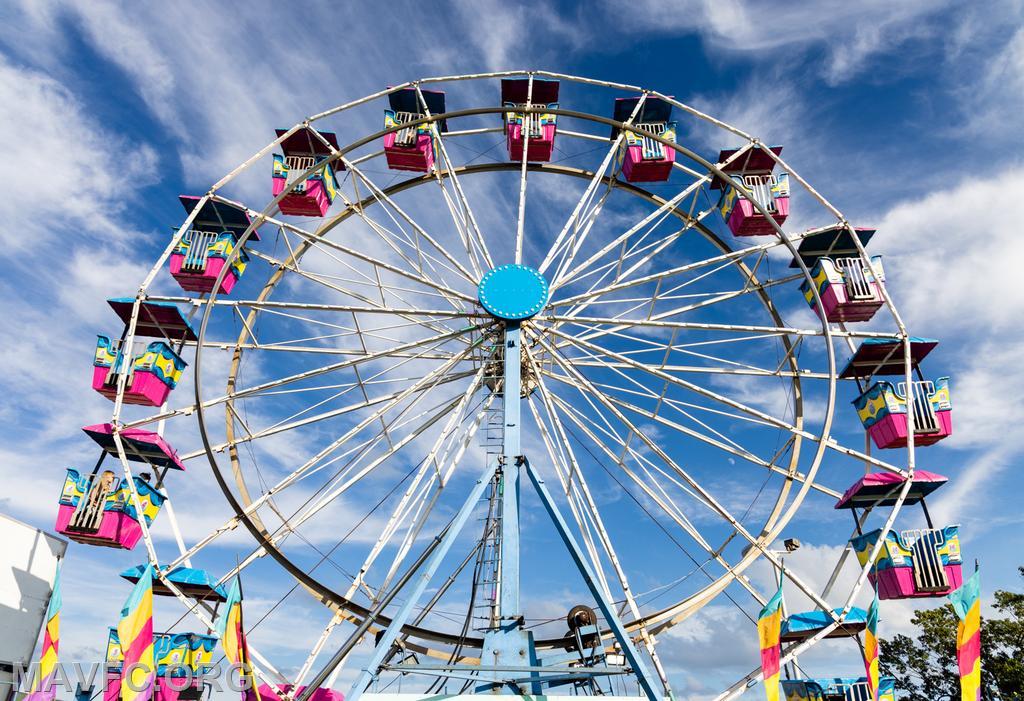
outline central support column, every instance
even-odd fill
[[[502,681],[510,677],[520,680],[538,677],[536,672],[512,672],[518,668],[537,667],[538,663],[531,631],[524,630],[520,598],[520,489],[523,454],[521,446],[522,358],[522,323],[539,312],[548,301],[549,285],[540,273],[524,265],[510,264],[497,267],[484,275],[479,286],[479,298],[483,307],[504,325],[501,337],[503,432],[498,482],[500,505],[498,568],[499,592],[497,625],[485,632],[481,666],[503,668],[507,671],[481,672],[477,691],[495,693],[508,692],[538,694],[542,691],[540,684],[520,681],[514,689]]]
[[[501,501],[500,572],[500,594],[499,609],[501,625],[518,620],[521,615],[520,604],[520,556],[519,518],[521,442],[520,426],[521,406],[521,371],[520,348],[521,330],[519,321],[508,321],[504,332],[503,418],[503,447],[500,486]]]
[[[510,668],[536,667],[538,663],[531,632],[524,630],[520,601],[520,529],[519,520],[522,455],[521,446],[521,331],[520,320],[506,320],[502,339],[503,377],[502,383],[503,421],[503,442],[499,478],[500,505],[499,594],[497,627],[485,632],[481,665]],[[481,675],[494,681],[478,685],[477,691],[498,693],[511,691],[507,685],[499,681],[509,673],[495,672]],[[541,694],[540,684],[525,684],[519,693]],[[517,673],[518,678],[537,676],[533,674]]]

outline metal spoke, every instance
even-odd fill
[[[282,524],[269,536],[272,543],[278,545],[303,524],[337,499],[360,480],[398,453],[406,446],[447,415],[457,404],[460,398],[454,397],[408,418],[404,416],[412,407],[408,407],[390,422],[387,427],[349,451],[345,455],[355,454],[328,482],[287,518],[282,518]],[[383,439],[389,430],[395,430],[424,417],[429,417],[398,441],[391,444],[384,453],[365,466],[361,467],[354,475],[348,474],[359,466],[359,462]],[[230,571],[221,577],[220,583],[228,581],[250,564],[265,553],[264,547],[258,547]],[[345,481],[340,487],[330,488],[343,477]],[[317,494],[324,494],[313,503]]]
[[[413,341],[390,348],[374,352],[279,378],[241,389],[236,389],[224,395],[202,402],[202,407],[207,408],[245,397],[256,395],[265,390],[274,390],[281,386],[349,368],[359,364],[387,358],[399,353],[427,345],[439,345],[443,342],[474,331],[479,331],[490,327],[492,322],[472,326],[466,329],[450,331],[424,339]],[[147,418],[145,422],[152,422],[169,418],[179,415],[187,415],[195,412],[196,406],[192,405],[184,408],[164,412]],[[134,422],[126,425],[137,426],[141,422]]]
[[[562,367],[596,397],[601,404],[632,432],[655,454],[706,501],[717,513],[729,523],[732,528],[777,567],[781,567],[777,557],[761,540],[753,535],[721,504],[705,489],[665,453],[659,446],[634,424],[599,390],[569,364],[561,360],[543,338],[537,338],[538,343],[550,353]],[[790,572],[789,580],[825,611],[831,610],[828,606],[813,589],[794,573]]]
[[[378,190],[371,188],[371,198],[378,204],[401,234],[397,234],[368,215],[358,192],[358,180],[352,179],[355,201],[350,201],[342,194],[343,199],[350,208],[357,213],[361,220],[384,241],[387,246],[409,264],[417,269],[421,275],[428,276],[423,264],[429,267],[442,283],[448,284],[439,267],[457,275],[463,275],[463,273],[423,248],[420,244],[418,231],[415,239],[409,234],[378,194]],[[414,251],[417,259],[415,263],[405,251],[401,250],[397,244],[404,244]],[[382,294],[385,288],[381,288]],[[391,291],[390,286],[387,291]]]
[[[472,349],[470,348],[401,391],[390,395],[383,401],[384,405],[361,420],[354,426],[292,472],[247,505],[244,510],[245,515],[252,514],[275,495],[309,474],[325,468],[330,462],[317,465],[325,458],[358,434],[368,426],[409,397],[415,394],[414,404],[428,394],[423,388],[432,388],[437,381],[444,377],[455,364],[468,356]],[[192,555],[199,549],[207,545],[223,533],[237,526],[241,519],[236,515],[190,550],[188,556]]]
[[[520,168],[519,191],[514,248],[514,263],[522,264],[525,233],[525,219],[527,184],[527,175],[529,136],[529,130],[524,128],[523,133],[523,147]],[[527,113],[532,107],[532,100],[534,77],[532,73],[528,76],[526,109]]]
[[[552,322],[566,322],[574,325],[596,327],[600,325],[606,325],[626,328],[641,327],[668,329],[682,329],[708,331],[723,331],[740,333],[763,334],[771,336],[785,335],[802,336],[824,336],[824,332],[819,329],[718,323],[670,321],[644,318],[637,319],[614,317],[548,315],[542,314],[536,319]],[[891,333],[849,330],[832,330],[831,335],[838,338],[894,338],[895,334]],[[729,342],[734,339],[727,338],[720,342]]]
[[[435,176],[445,198],[454,221],[463,239],[463,243],[474,267],[475,274],[479,277],[483,271],[477,261],[477,252],[481,256],[488,269],[493,268],[494,263],[472,209],[460,184],[456,170],[449,156],[441,130],[436,121],[430,121],[430,125],[439,149],[440,155],[446,165],[448,176],[451,180],[457,197],[461,203],[462,215],[465,219],[461,222],[456,218],[453,206],[440,173],[435,167]],[[422,109],[428,118],[432,116],[430,110],[418,84],[415,90]]]
[[[537,426],[542,428],[541,432],[549,455],[570,505],[574,503],[569,494],[575,494],[580,507],[570,508],[583,533],[581,514],[585,508],[591,519],[600,541],[618,579],[621,590],[634,620],[641,619],[640,609],[634,597],[626,575],[602,519],[583,472],[580,468],[565,430],[559,419],[545,387],[541,381],[539,391],[547,418],[556,432],[561,450],[558,457],[554,448],[554,439],[549,436],[535,403],[529,404]],[[668,678],[656,649],[655,637],[649,634],[645,626],[640,626],[641,637],[663,684],[669,689]],[[595,571],[600,577],[608,598],[612,597],[588,532],[587,540]],[[537,378],[541,377],[541,370],[528,346],[526,346],[528,360]]]
[[[761,603],[766,599],[753,588],[752,584],[723,559],[720,553],[708,543],[686,516],[684,512],[676,506],[663,490],[653,487],[625,463],[625,459],[614,451],[594,432],[592,424],[569,403],[556,394],[551,394],[553,406],[561,411],[598,448],[625,473],[628,478],[678,526],[692,538],[700,547],[706,551],[711,559],[718,562],[738,581]],[[641,466],[651,483],[657,486],[659,482],[653,478],[644,466],[642,456],[631,448],[627,448],[627,452],[631,458]],[[700,501],[704,500],[699,494],[693,494]],[[625,447],[625,442],[620,443]],[[658,470],[663,475],[667,474]]]
[[[381,281],[378,269],[374,268],[377,273],[375,281],[377,286],[381,291],[381,299],[378,301],[360,292],[343,287],[322,274],[313,273],[300,269],[293,253],[291,262],[285,262],[263,253],[254,250],[251,254],[266,261],[280,270],[287,270],[303,278],[317,283],[343,295],[360,301],[370,305],[380,313],[392,313],[405,319],[411,320],[422,311],[413,307],[401,294],[397,294],[394,289],[388,290],[399,302],[406,305],[406,309],[396,309],[388,305],[381,285]],[[419,322],[425,327],[437,331],[452,330],[442,321]],[[269,302],[265,298],[253,301],[263,305]],[[467,313],[453,308],[452,313],[456,315]],[[442,312],[437,316],[443,316],[449,312],[445,310],[433,310]],[[416,314],[406,313],[409,309],[414,309]],[[221,303],[222,299],[213,300],[214,304]],[[250,336],[255,338],[249,328]]]
[[[696,193],[700,187],[711,180],[711,174],[708,173],[693,182],[625,232],[611,241],[590,257],[564,274],[561,280],[570,279],[575,279],[585,270],[611,251],[616,249],[641,229],[660,217],[664,218],[674,212],[676,206],[688,196]],[[718,165],[723,167],[736,160],[751,147],[749,143],[737,150],[729,159]],[[561,286],[560,281],[555,281],[551,287],[553,292]]]
[[[598,185],[603,179],[613,159],[618,152],[624,138],[624,131],[620,130],[613,140],[607,153],[574,208],[572,213],[555,238],[548,252],[537,270],[543,274],[555,259],[569,231],[573,228],[573,236],[569,241],[573,241],[578,230],[578,219],[585,206],[592,200]],[[648,97],[646,93],[641,96],[627,122],[631,125]],[[580,246],[575,246],[572,254],[562,260],[559,270],[571,263],[572,258]],[[612,186],[609,182],[609,191]]]
[[[790,423],[737,401],[668,373],[635,361],[623,355],[556,330],[550,332],[581,348],[602,354],[628,366],[672,383],[705,397],[722,403],[804,438],[817,442],[824,441],[828,448],[906,477],[906,471],[891,464],[877,459],[871,456],[838,444],[831,436],[825,439]]]
[[[471,283],[476,284],[474,277],[451,252],[441,245],[420,225],[405,212],[397,203],[350,161],[343,156],[342,160],[348,169],[368,186],[373,194],[385,202],[404,220],[416,231],[418,235],[428,242],[452,264],[465,279]]]

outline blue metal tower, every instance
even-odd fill
[[[600,587],[594,573],[541,478],[521,450],[522,354],[522,323],[540,312],[548,302],[549,285],[541,273],[521,264],[506,264],[488,271],[479,282],[478,295],[482,307],[503,324],[501,353],[503,426],[501,458],[487,465],[451,524],[429,557],[409,583],[405,600],[377,642],[374,652],[346,699],[357,701],[376,675],[413,610],[490,483],[497,477],[500,498],[499,603],[497,623],[485,633],[480,665],[462,668],[445,667],[454,676],[475,675],[477,693],[543,694],[547,683],[631,672],[649,701],[656,701],[662,696],[614,607]],[[520,602],[520,528],[519,524],[521,476],[526,473],[620,647],[628,670],[572,666],[560,657],[546,662],[538,657],[531,632],[525,629]]]

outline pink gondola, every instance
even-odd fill
[[[218,638],[211,635],[187,632],[179,633],[153,632],[153,653],[157,668],[156,683],[152,701],[196,701],[201,698],[208,685],[204,680],[203,671],[212,667]],[[106,663],[107,672],[104,701],[119,701],[123,660],[117,630],[111,627],[108,632]]]
[[[160,336],[159,340],[141,342],[131,349],[125,348],[125,335],[119,339],[104,335],[98,335],[93,361],[92,388],[106,397],[115,401],[119,383],[125,374],[123,403],[151,406],[162,406],[178,383],[187,364],[181,357],[175,345],[180,341],[196,339],[194,333],[175,304],[148,301],[140,303],[135,334],[136,338],[152,335]],[[135,300],[128,298],[109,300],[111,305],[122,317],[130,319]]]
[[[726,166],[722,170],[750,191],[755,199],[768,211],[772,219],[780,226],[785,222],[789,214],[789,180],[787,172],[773,173],[775,162],[761,147],[754,147]],[[740,194],[736,188],[717,178],[712,181],[711,189],[723,191],[718,204],[719,211],[732,233],[737,236],[769,235],[777,233],[771,221],[759,212],[750,200]],[[718,158],[719,164],[736,154],[736,149],[721,151]],[[771,152],[780,155],[782,146],[770,147]]]
[[[862,567],[867,563],[872,550],[880,538],[884,541],[878,556],[869,574],[871,584],[877,587],[880,599],[898,599],[946,596],[963,584],[961,554],[958,524],[942,528],[913,529],[900,531],[891,529],[883,534],[880,529],[852,538],[851,544]]]
[[[281,212],[287,215],[321,217],[326,214],[337,193],[338,187],[336,172],[344,168],[339,161],[328,162],[332,149],[339,150],[336,135],[330,132],[317,132],[308,127],[303,127],[280,143],[283,154],[274,154],[273,194],[276,198],[302,173],[320,164],[308,177],[280,200],[278,206]],[[276,135],[282,137],[288,130],[278,129]]]
[[[114,438],[114,427],[110,424],[98,424],[82,428],[104,450],[91,473],[87,474],[74,468],[68,468],[58,505],[56,531],[77,542],[130,550],[134,548],[142,534],[139,516],[132,499],[130,486],[111,470],[100,472],[100,467],[106,454],[118,454]],[[148,474],[133,476],[134,489],[138,492],[145,524],[149,525],[157,516],[166,498],[160,487],[168,469],[185,470],[183,465],[172,447],[159,434],[141,429],[125,429],[119,433],[126,457],[130,460],[150,465],[156,474],[155,485]]]
[[[945,596],[962,584],[962,557],[959,538],[959,525],[935,528],[925,503],[926,497],[946,483],[947,477],[918,469],[903,501],[904,506],[920,504],[928,527],[901,531],[877,529],[868,533],[860,533],[850,541],[862,567],[869,563],[872,550],[881,539],[882,544],[868,574],[870,582],[877,589],[881,600]],[[868,511],[876,507],[888,507],[894,505],[905,486],[906,478],[898,474],[886,472],[867,474],[850,487],[836,505],[837,509],[862,509]]]
[[[187,231],[172,252],[169,261],[171,275],[185,291],[200,293],[210,293],[223,269],[229,266],[218,289],[218,294],[229,294],[243,273],[248,263],[248,257],[244,249],[234,253],[241,237],[248,228],[251,221],[246,211],[216,200],[207,200],[193,220],[191,229]],[[191,213],[202,198],[182,195],[178,198],[187,212]],[[259,241],[259,233],[254,229],[249,236],[248,241]]]
[[[413,126],[405,127],[390,132],[384,136],[384,148],[386,160],[390,169],[397,170],[419,172],[429,172],[433,167],[436,156],[434,133],[431,121]],[[412,88],[406,88],[389,94],[390,109],[385,110],[384,128],[389,129],[423,118],[425,113],[416,90]],[[432,116],[445,113],[445,92],[422,90],[423,99]],[[447,121],[443,119],[436,123],[440,132],[447,131]]]
[[[522,161],[524,143],[527,143],[527,160],[531,162],[546,162],[551,160],[557,128],[557,115],[543,112],[535,112],[527,113],[515,110],[520,109],[529,101],[533,107],[558,108],[559,81],[551,80],[533,79],[531,88],[529,79],[523,78],[501,80],[501,98],[503,107],[510,110],[504,113],[504,126],[506,137],[506,145],[511,161]]]
[[[892,382],[873,379],[877,377],[905,375],[905,368],[901,341],[871,338],[863,341],[840,376],[844,378],[856,378],[864,384],[870,383],[853,402],[857,414],[876,446],[882,449],[906,447],[909,437],[908,394],[913,393],[914,445],[925,446],[933,444],[952,434],[952,408],[948,377],[941,377],[934,381],[926,380],[920,376],[919,363],[939,342],[931,339],[911,338],[911,368],[918,371],[918,379],[911,382],[908,389],[905,382]]]
[[[92,388],[112,401],[116,399],[120,374],[129,373],[124,385],[123,403],[157,407],[162,405],[176,386],[186,365],[176,351],[164,341],[154,341],[147,344],[139,353],[129,354],[122,353],[122,342],[104,335],[98,335],[94,361]]]
[[[826,320],[831,323],[869,321],[884,303],[883,291],[885,278],[880,255],[872,257],[866,262],[847,227],[837,226],[805,235],[800,244],[798,254],[810,271],[821,300]],[[801,286],[801,291],[811,308],[820,313],[810,285],[806,280]],[[856,228],[857,236],[863,247],[875,233],[874,229]],[[790,267],[798,267],[794,259]]]
[[[135,547],[142,535],[138,514],[132,501],[129,487],[111,471],[83,475],[73,468],[69,468],[59,502],[56,530],[72,540],[82,543],[130,550]],[[135,489],[138,493],[147,526],[159,513],[166,496],[142,477],[134,476]]]
[[[676,159],[675,149],[650,136],[653,136],[675,143],[676,137],[676,124],[672,119],[672,104],[663,98],[648,95],[637,114],[634,115],[641,97],[616,98],[613,117],[616,121],[625,122],[633,118],[632,122],[638,131],[625,130],[622,160],[622,173],[628,182],[664,182],[669,179]],[[612,140],[618,135],[620,129],[613,127],[611,135]]]

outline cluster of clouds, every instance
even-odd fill
[[[1024,29],[1001,35],[992,16],[1021,18],[1018,1],[950,12],[951,2],[821,1],[790,7],[754,0],[645,0],[629,10],[630,22],[622,23],[621,6],[607,2],[588,12],[560,12],[546,5],[528,10],[489,0],[457,3],[434,20],[465,42],[438,41],[439,26],[386,14],[356,17],[356,27],[340,27],[263,3],[240,15],[224,7],[183,4],[133,8],[130,13],[114,3],[25,2],[7,7],[0,32],[0,120],[7,177],[0,205],[0,239],[9,260],[0,288],[7,301],[0,359],[6,369],[0,410],[7,440],[0,452],[0,478],[19,489],[0,500],[0,509],[48,528],[60,467],[85,455],[81,443],[66,436],[107,411],[105,401],[84,388],[89,337],[113,319],[100,300],[127,292],[144,277],[157,249],[139,241],[165,240],[150,220],[138,217],[148,188],[171,181],[199,191],[265,142],[272,128],[414,73],[448,73],[590,59],[595,46],[615,35],[636,42],[647,36],[699,35],[713,61],[724,67],[754,65],[738,88],[683,98],[759,136],[793,144],[794,160],[826,174],[830,135],[815,128],[820,114],[810,95],[904,71],[929,47],[940,46],[935,68],[951,76],[941,100],[951,113],[941,171],[914,175],[921,187],[878,211],[854,201],[851,211],[880,229],[875,245],[886,253],[893,293],[916,334],[945,338],[943,364],[952,369],[957,431],[943,456],[964,463],[933,509],[937,518],[955,518],[967,504],[997,500],[1023,450],[1005,439],[1023,422],[1024,369],[1015,350],[1023,346],[1024,289],[1018,279],[1024,248],[1012,214],[1024,191],[1024,162],[1005,146],[1024,105]],[[709,692],[706,681],[688,675],[697,649],[707,663],[745,673],[753,658],[747,620],[734,608],[715,604],[667,637],[668,659],[695,697]],[[87,619],[90,600],[109,596],[107,562],[76,551],[76,586],[66,598]],[[122,75],[130,95],[104,95],[72,57],[84,49]],[[113,128],[104,117],[105,102],[137,102],[156,126],[150,134]],[[839,557],[836,548],[812,543],[799,556],[806,571],[818,572]],[[967,516],[977,537],[1016,518],[998,519]],[[279,618],[260,635],[274,646],[289,638]],[[867,188],[880,201],[890,178],[911,176],[903,172],[878,175],[883,187]],[[861,184],[828,172],[828,185],[866,190]],[[886,624],[908,620],[910,607],[890,607]],[[98,647],[78,633],[69,633],[69,649]],[[301,620],[320,622],[316,612],[299,608]],[[203,529],[219,519],[210,517],[191,524]],[[862,157],[865,170],[882,164]]]

